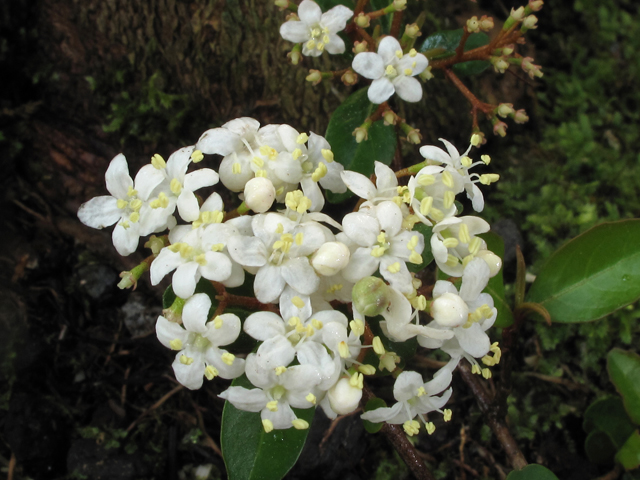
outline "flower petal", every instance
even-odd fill
[[[329,42],[325,46],[325,50],[330,54],[341,54],[345,52],[346,47],[344,42],[341,37],[335,34],[329,34]]]
[[[402,75],[393,80],[396,93],[404,100],[408,102],[417,102],[421,100],[423,93],[421,84],[416,78]]]
[[[281,274],[287,284],[299,292],[306,295],[310,295],[317,290],[319,283],[319,279],[306,257],[299,257],[295,258],[292,258],[281,265]]]
[[[264,341],[277,336],[281,336],[285,334],[285,325],[283,320],[280,316],[273,312],[261,311],[249,315],[245,321],[243,328],[246,333],[253,338],[259,341]]]
[[[254,285],[254,292],[258,300],[263,303],[269,303],[277,301],[285,286],[285,281],[280,271],[282,268],[267,264],[267,265],[262,266],[255,276]]]
[[[182,312],[183,326],[189,331],[204,334],[207,330],[205,325],[209,317],[209,311],[212,305],[210,298],[205,293],[199,293],[194,295],[186,301]]]
[[[376,187],[367,177],[359,173],[347,170],[346,170],[341,173],[341,177],[347,188],[360,197],[364,199],[372,199],[376,194]]]
[[[295,43],[304,43],[310,39],[310,31],[308,26],[304,22],[292,20],[293,21],[288,21],[282,24],[279,31],[282,38],[288,41]]]
[[[365,77],[373,80],[381,78],[384,74],[385,70],[385,66],[382,57],[376,53],[370,52],[363,52],[356,55],[352,63],[352,68],[359,74]]]
[[[178,338],[183,344],[186,344],[189,333],[177,323],[168,321],[165,317],[159,316],[156,323],[156,333],[159,341],[167,348],[171,348],[170,342]]]
[[[329,29],[331,33],[335,33],[345,29],[347,21],[353,16],[353,11],[345,6],[341,5],[336,5],[322,15],[320,21],[321,25]]]
[[[128,166],[125,156],[122,153],[113,158],[105,174],[106,186],[107,189],[111,195],[118,199],[127,199],[128,197],[127,193],[133,185],[133,181],[129,175]]]
[[[150,268],[150,279],[152,285],[156,285],[170,272],[184,263],[184,260],[179,252],[174,252],[167,248],[163,248],[158,255],[153,261]]]
[[[80,206],[77,215],[81,222],[90,227],[100,229],[114,224],[121,218],[122,210],[117,207],[117,199],[112,196],[100,196],[92,199]]]
[[[196,149],[201,151],[206,154],[217,154],[225,156],[230,154],[231,152],[239,150],[244,146],[239,135],[231,131],[227,128],[214,128],[206,131],[202,134],[195,147]]]
[[[176,295],[181,298],[187,299],[193,295],[197,282],[200,278],[200,274],[198,272],[199,264],[194,261],[190,261],[178,266],[172,277],[172,287]]]
[[[391,64],[397,59],[396,52],[402,52],[402,48],[398,40],[391,36],[385,36],[379,43],[377,52],[382,58],[386,66],[387,65]]]
[[[392,82],[386,77],[382,77],[377,79],[373,81],[369,88],[367,93],[368,97],[371,102],[376,104],[380,104],[384,102],[390,98],[395,92],[395,88]]]
[[[297,13],[300,20],[310,27],[320,22],[322,16],[322,12],[319,6],[314,1],[310,0],[303,0],[298,7]]]

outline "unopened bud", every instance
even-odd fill
[[[502,260],[499,256],[488,250],[480,250],[476,255],[477,258],[480,258],[485,261],[489,267],[490,273],[490,277],[493,277],[498,274],[502,266]]]
[[[513,19],[517,21],[521,21],[524,17],[525,13],[525,8],[522,6],[517,9],[512,8],[510,16]]]
[[[529,119],[524,109],[520,109],[515,112],[514,119],[515,123],[520,124],[526,123]]]
[[[434,300],[431,306],[430,314],[439,325],[446,327],[457,327],[466,323],[468,319],[469,310],[467,304],[459,295],[447,292]]]
[[[502,48],[502,54],[506,56],[512,55],[516,47],[512,44],[508,45],[507,45]]]
[[[353,70],[349,69],[347,69],[347,71],[342,75],[341,79],[344,84],[348,86],[355,85],[358,81],[358,76]]]
[[[194,474],[196,480],[208,480],[210,476],[213,465],[211,464],[206,464],[204,465],[200,465],[195,469]]]
[[[297,49],[293,50],[287,54],[287,56],[292,65],[298,65],[300,61],[301,57],[301,52]]]
[[[306,81],[311,82],[313,86],[319,84],[322,80],[322,74],[319,70],[311,69],[308,76],[306,77]]]
[[[524,20],[522,26],[522,28],[528,30],[537,28],[537,24],[536,26],[538,20],[536,16],[534,15],[528,15]]]
[[[244,190],[244,203],[252,210],[257,213],[263,213],[270,209],[276,197],[276,191],[272,182],[268,178],[260,177],[256,177],[249,180],[246,184]]]
[[[468,19],[466,23],[467,29],[470,33],[478,33],[480,30],[480,24],[478,20],[477,16],[474,16],[469,19]]]
[[[494,70],[498,73],[505,73],[505,72],[509,67],[509,63],[502,57],[491,57],[490,60],[494,67]]]
[[[418,129],[414,129],[407,134],[407,139],[410,143],[418,145],[421,143],[422,135],[420,134]]]
[[[395,125],[398,117],[397,116],[392,110],[386,110],[383,114],[384,125],[388,126],[389,125]]]
[[[311,262],[314,269],[320,274],[326,276],[331,276],[337,273],[349,263],[350,255],[350,250],[344,243],[338,242],[328,242],[323,244],[313,256]]]
[[[297,13],[293,12],[291,12],[285,17],[285,21],[300,21],[299,17],[298,17]]]
[[[405,35],[410,38],[416,38],[421,35],[420,28],[415,22],[414,24],[410,24],[406,25],[405,30]]]
[[[341,378],[327,393],[332,410],[340,415],[345,415],[352,412],[357,408],[362,397],[362,389],[352,386],[349,378]]]
[[[366,28],[370,26],[370,17],[367,15],[361,12],[356,16],[354,20],[357,26],[361,27],[362,28]]]
[[[393,5],[396,11],[400,11],[405,9],[406,7],[407,0],[394,0],[393,3]]]
[[[428,66],[423,72],[419,74],[419,76],[423,81],[427,81],[432,79],[435,77],[434,76],[431,71],[432,66]]]
[[[479,21],[481,30],[486,32],[489,31],[494,28],[494,21],[492,17],[488,17],[484,14],[480,19]]]
[[[354,135],[357,143],[361,143],[363,141],[368,139],[368,130],[362,127],[357,127],[353,132],[353,137]]]
[[[504,118],[508,117],[510,115],[515,114],[515,111],[512,104],[508,103],[502,103],[496,108],[496,113],[500,116]]]
[[[543,0],[529,0],[528,8],[532,11],[535,12],[541,10],[543,6]]]
[[[368,51],[368,43],[365,41],[356,41],[352,50],[354,54],[362,53]]]
[[[493,133],[502,137],[505,137],[507,133],[507,124],[501,121],[498,121],[494,123],[493,128]]]
[[[389,306],[391,299],[389,292],[389,288],[385,282],[379,278],[370,276],[362,279],[355,284],[352,291],[352,299],[354,308],[363,315],[368,316],[376,316],[381,314]]]
[[[289,0],[275,0],[275,2],[274,2],[276,6],[283,10],[289,7]]]
[[[159,254],[162,248],[166,246],[165,237],[159,237],[152,235],[149,239],[144,245],[145,248],[149,248],[152,252],[155,255]]]

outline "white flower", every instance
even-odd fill
[[[413,290],[411,274],[407,268],[406,262],[418,264],[422,262],[421,254],[424,247],[424,239],[421,233],[406,230],[402,228],[403,216],[402,210],[394,202],[385,201],[370,209],[348,214],[343,219],[344,234],[358,247],[352,255],[348,265],[342,270],[343,276],[354,283],[363,278],[371,275],[379,268],[381,276],[395,288],[404,293],[409,293]]]
[[[403,54],[402,48],[397,39],[387,36],[380,41],[377,53],[369,52],[363,52],[356,55],[353,61],[352,68],[358,73],[365,77],[373,80],[368,90],[368,98],[373,103],[382,104],[396,92],[404,100],[410,102],[418,102],[422,97],[422,88],[419,81],[413,77],[421,73],[428,67],[428,60],[423,54],[417,53],[414,48],[407,54]]]
[[[454,337],[448,340],[418,336],[418,343],[427,348],[441,348],[454,358],[464,357],[475,363],[471,357],[480,358],[488,353],[491,346],[489,338],[485,332],[493,325],[497,316],[497,312],[490,294],[482,293],[487,284],[490,277],[490,269],[484,260],[479,258],[471,260],[463,271],[461,288],[459,293],[454,285],[447,281],[437,281],[433,291],[433,301],[431,313],[434,320],[427,325],[432,329],[453,331]],[[447,304],[454,305],[460,315],[445,311]],[[465,303],[464,307],[459,306],[461,302],[453,298],[457,297]]]
[[[197,282],[203,277],[209,280],[223,282],[229,279],[232,273],[232,263],[228,256],[221,252],[225,246],[220,240],[221,235],[224,239],[225,233],[218,224],[206,225],[189,231],[184,228],[180,228],[170,236],[170,240],[180,240],[162,249],[158,255],[153,261],[150,268],[150,277],[152,285],[157,285],[165,275],[175,269],[176,270],[172,278],[172,286],[176,295],[181,298],[188,298],[194,293]]]
[[[464,189],[462,177],[457,172],[448,170],[441,166],[429,165],[420,170],[416,176],[409,179],[408,186],[411,202],[415,215],[424,223],[430,226],[456,214],[455,196]]]
[[[161,226],[156,218],[152,215],[152,210],[146,202],[151,191],[155,186],[154,179],[140,171],[136,177],[135,185],[128,172],[128,165],[124,155],[119,154],[110,163],[105,175],[107,189],[112,196],[102,196],[96,197],[81,205],[77,217],[86,225],[93,228],[100,229],[117,223],[112,235],[113,243],[119,254],[126,256],[134,252],[137,247],[140,236],[148,235]]]
[[[465,266],[471,260],[481,251],[487,248],[486,242],[476,235],[489,231],[490,227],[486,221],[478,217],[472,216],[452,217],[444,219],[433,227],[433,234],[430,242],[433,255],[438,267],[446,274],[452,276],[461,276]]]
[[[337,5],[323,14],[319,6],[313,0],[303,0],[298,7],[297,13],[300,20],[292,20],[284,23],[280,29],[281,36],[286,40],[296,43],[303,43],[302,54],[308,56],[320,56],[324,50],[331,54],[339,54],[345,51],[344,41],[336,34],[345,28],[347,22],[353,15],[353,11],[342,5]]]
[[[398,182],[394,171],[386,165],[376,160],[374,169],[376,178],[376,184],[374,185],[369,178],[359,173],[347,170],[341,173],[342,178],[348,189],[361,198],[367,200],[364,205],[374,205],[383,201],[391,200],[398,195]]]
[[[418,372],[404,371],[398,376],[394,385],[393,393],[397,403],[391,407],[372,410],[361,415],[362,419],[377,423],[386,422],[392,424],[405,424],[405,430],[411,434],[407,428],[417,415],[424,424],[428,425],[425,415],[433,411],[439,411],[448,401],[452,393],[451,387],[440,396],[436,396],[450,386],[452,378],[450,367],[447,365],[438,371],[430,382],[424,383],[422,376]]]
[[[327,242],[321,246],[319,250],[315,253],[311,259],[311,263],[314,268],[320,275],[329,276],[335,275],[349,263],[350,255],[350,250],[344,243],[338,242]]]
[[[312,222],[298,225],[293,221],[282,215],[273,213],[254,216],[251,222],[254,236],[239,235],[231,238],[228,244],[229,251],[233,259],[255,275],[254,290],[256,297],[262,303],[277,302],[286,285],[304,295],[309,295],[315,292],[319,284],[319,279],[309,262],[309,258],[326,240],[325,229]]]
[[[212,302],[206,294],[201,293],[193,296],[186,301],[182,313],[183,327],[176,323],[168,321],[165,317],[159,316],[156,326],[157,335],[161,343],[168,348],[178,351],[173,363],[173,367],[177,380],[189,389],[196,389],[201,388],[204,376],[210,380],[217,376],[227,379],[236,378],[244,372],[244,360],[238,358],[219,347],[233,343],[237,338],[240,332],[241,324],[240,320],[235,314],[223,314],[208,322],[207,321]]]

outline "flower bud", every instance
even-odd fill
[[[361,12],[356,16],[354,22],[355,20],[356,25],[362,28],[366,28],[370,26],[370,17],[367,15]]]
[[[525,8],[522,6],[517,9],[512,8],[511,12],[510,17],[517,21],[521,21],[524,17],[525,13]]]
[[[510,115],[515,114],[515,111],[513,107],[513,104],[507,103],[502,103],[497,107],[496,111],[497,115],[498,115],[504,118],[508,117]]]
[[[516,47],[512,44],[508,45],[506,45],[506,46],[502,48],[502,54],[506,56],[512,55]]]
[[[322,81],[322,74],[319,70],[311,69],[308,76],[306,77],[306,81],[311,82],[314,86],[318,84]]]
[[[415,22],[414,24],[410,24],[406,25],[405,30],[405,35],[410,38],[416,38],[421,35],[420,28]]]
[[[244,190],[244,202],[250,209],[257,213],[265,213],[272,205],[276,196],[276,191],[271,180],[263,177],[256,177],[249,180],[246,184]]]
[[[477,16],[474,16],[469,19],[468,19],[466,23],[467,29],[470,33],[478,33],[480,30],[480,25]]]
[[[493,128],[493,133],[502,137],[505,137],[507,133],[507,124],[501,121],[498,121],[494,123]]]
[[[526,123],[529,119],[524,109],[520,109],[515,112],[514,119],[515,123],[521,124]]]
[[[276,6],[283,10],[289,7],[289,0],[275,0],[275,2],[274,2]]]
[[[196,480],[207,480],[210,476],[213,465],[211,464],[206,464],[204,465],[199,465],[195,470],[194,475]]]
[[[468,319],[469,310],[466,302],[457,294],[447,292],[434,300],[431,306],[430,314],[439,325],[446,327],[457,327],[466,323]]]
[[[522,28],[529,30],[529,29],[533,29],[538,28],[536,24],[538,20],[536,16],[534,15],[528,15],[524,20],[522,26]]]
[[[419,74],[419,76],[423,81],[427,81],[432,79],[435,77],[434,76],[431,71],[432,66],[428,66],[423,72]]]
[[[349,378],[341,378],[327,393],[331,407],[338,415],[344,415],[352,412],[357,408],[362,397],[362,389],[352,386]]]
[[[509,63],[502,57],[491,57],[490,60],[494,67],[494,70],[498,73],[505,73],[505,72],[509,67]]]
[[[368,316],[375,316],[379,315],[389,306],[391,299],[389,292],[389,288],[385,282],[379,278],[370,276],[362,279],[355,284],[352,291],[352,299],[354,308],[363,315]]]
[[[396,123],[397,115],[391,110],[386,110],[383,114],[383,118],[385,126],[391,125],[395,125]]]
[[[350,255],[349,249],[344,243],[338,242],[328,242],[323,244],[313,256],[311,262],[314,269],[320,274],[326,276],[330,276],[334,275],[349,263]]]
[[[479,22],[481,30],[487,32],[494,28],[494,21],[492,17],[488,17],[484,15],[480,18]]]
[[[356,41],[352,50],[354,54],[362,53],[368,51],[368,43],[365,41]]]
[[[352,132],[355,137],[357,143],[361,143],[363,141],[368,139],[368,130],[362,127],[358,127]]]
[[[529,0],[528,8],[532,11],[536,12],[537,11],[541,10],[543,6],[543,0]]]
[[[344,84],[348,86],[355,85],[358,81],[358,75],[352,70],[350,69],[346,69],[348,70],[342,75],[341,79]]]
[[[290,60],[291,64],[296,65],[300,62],[301,56],[301,54],[299,50],[295,49],[293,50],[287,54],[288,59]]]
[[[407,0],[393,0],[393,5],[396,11],[400,11],[405,9],[406,7]]]
[[[420,134],[418,129],[413,129],[407,134],[407,138],[408,142],[414,144],[418,145],[421,143],[422,135]]]
[[[480,250],[476,255],[477,258],[480,258],[485,261],[489,267],[490,271],[490,277],[493,277],[498,274],[502,266],[502,260],[499,256],[488,250]]]

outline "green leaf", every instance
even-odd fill
[[[535,464],[531,464],[518,471],[513,471],[507,476],[507,480],[558,480],[557,476],[545,467],[541,465]]]
[[[612,463],[618,449],[622,447],[634,431],[634,427],[624,408],[622,399],[616,396],[604,398],[597,400],[589,406],[585,413],[583,427],[589,435],[585,441],[585,451],[590,461],[595,464],[605,464]]]
[[[325,12],[334,7],[338,5],[343,5],[353,10],[355,7],[353,0],[316,0],[316,3],[320,6],[322,11]]]
[[[504,288],[503,269],[501,268],[498,274],[490,279],[484,291],[492,296],[498,313],[494,326],[503,328],[511,326],[514,321],[512,312],[510,307],[506,300]],[[504,260],[504,242],[500,236],[493,232],[488,232],[479,236],[486,242],[489,250]]]
[[[444,51],[431,58],[435,60],[447,58],[453,56],[457,47],[459,46],[463,33],[463,29],[440,31],[426,38],[420,49],[422,53],[437,49]],[[477,75],[490,66],[489,62],[476,60],[457,64],[453,66],[454,72],[461,76]],[[470,35],[465,44],[464,51],[472,50],[488,44],[490,39],[485,33],[479,32]]]
[[[604,465],[613,463],[617,450],[617,449],[612,442],[611,437],[601,430],[595,430],[588,435],[585,441],[585,452],[590,462],[597,465]]]
[[[640,356],[636,353],[614,348],[609,353],[607,357],[607,369],[611,380],[622,397],[627,414],[636,425],[640,425]]]
[[[385,126],[382,120],[377,121],[369,128],[368,139],[358,144],[351,133],[359,126],[378,108],[368,100],[367,89],[360,89],[348,97],[335,111],[331,117],[325,137],[331,146],[335,160],[342,164],[345,168],[368,176],[372,174],[374,169],[374,161],[379,161],[387,165],[391,164],[396,148],[396,135],[393,126]],[[327,199],[332,203],[340,203],[351,197],[353,193],[334,194],[327,191]]]
[[[269,433],[264,432],[259,412],[248,412],[236,409],[230,402],[225,402],[222,418],[221,433],[221,446],[229,480],[278,480],[284,477],[297,461],[306,440],[308,430],[297,430],[293,428],[285,430],[274,430]],[[293,409],[297,416],[311,424],[316,409]],[[247,388],[254,388],[244,375],[232,381],[232,386],[241,386]]]
[[[637,300],[640,296],[640,224],[640,220],[636,219],[600,224],[570,241],[554,253],[545,264],[528,292],[527,301],[542,304],[550,314],[553,321],[563,323],[572,323],[585,322],[601,318],[624,306]]]
[[[386,403],[382,398],[374,397],[368,401],[364,408],[365,412],[379,408],[383,408],[387,407]],[[367,420],[363,420],[363,425],[366,431],[371,434],[376,433],[383,427],[383,423],[374,423]]]
[[[616,460],[627,470],[631,470],[640,467],[640,434],[637,429],[629,438],[616,455]]]
[[[194,293],[204,293],[208,295],[212,302],[212,306],[210,310],[210,316],[214,313],[218,305],[218,301],[215,298],[217,294],[210,281],[203,278],[201,278],[197,284]],[[163,294],[163,308],[165,309],[171,307],[176,298],[176,296],[173,290],[171,284]]]
[[[432,262],[434,258],[431,250],[430,243],[430,239],[432,235],[432,228],[422,223],[416,223],[413,230],[418,232],[422,234],[424,238],[425,244],[425,249],[423,250],[422,257],[423,261],[419,264],[407,263],[407,267],[409,271],[415,273],[419,272],[423,270]]]

